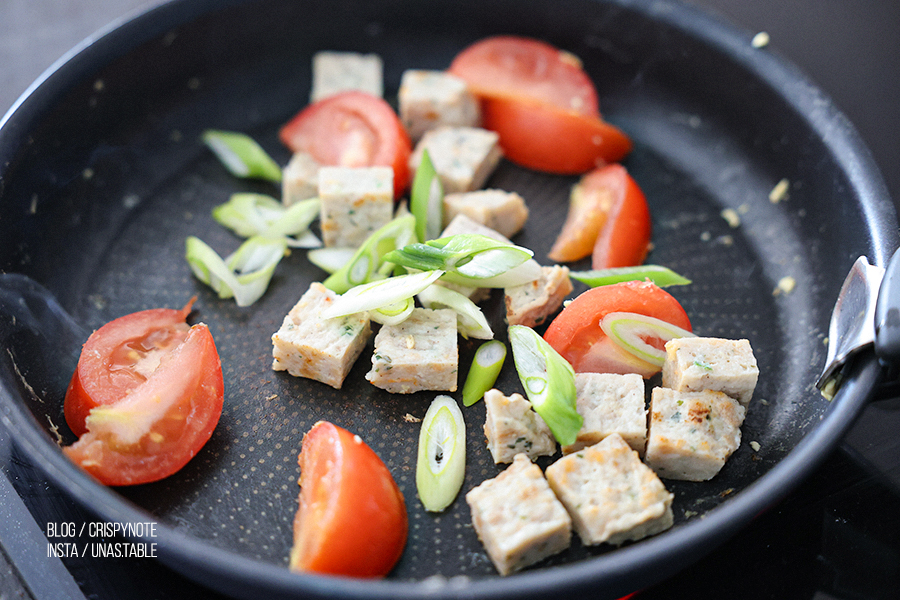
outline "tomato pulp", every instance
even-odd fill
[[[294,520],[294,543],[289,564],[293,570],[358,577],[381,577],[389,573],[401,556],[407,540],[408,520],[403,496],[386,466],[372,449],[357,435],[326,421],[316,423],[304,437],[298,461],[301,469],[299,507]]]
[[[565,358],[570,362],[576,372],[638,373],[647,378],[659,371],[659,367],[632,355],[619,347],[602,330],[600,322],[605,315],[612,312],[631,312],[653,317],[691,331],[691,323],[683,307],[673,296],[649,281],[641,282],[631,281],[589,289],[570,302],[551,323],[544,334],[544,339]],[[644,340],[658,348],[664,348],[664,340]]]
[[[221,414],[224,398],[224,384],[220,361],[211,333],[204,324],[189,326],[184,322],[193,300],[181,310],[155,309],[126,315],[108,323],[93,333],[86,342],[65,398],[64,410],[67,423],[80,440],[63,450],[67,456],[106,485],[132,485],[159,480],[180,470],[209,440]]]
[[[394,172],[394,198],[399,199],[410,183],[409,159],[412,151],[410,139],[401,121],[390,105],[382,98],[360,91],[348,91],[329,96],[304,108],[280,129],[279,135],[281,142],[293,152],[306,152],[322,165],[354,167],[379,166],[391,167]]]

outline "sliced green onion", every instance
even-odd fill
[[[487,339],[493,338],[493,333],[487,320],[480,308],[469,298],[456,291],[440,285],[432,285],[419,292],[418,297],[424,306],[428,308],[438,308],[445,307],[454,310],[457,315],[457,327],[459,332],[464,338]]]
[[[210,286],[223,299],[234,298],[238,306],[249,306],[258,300],[265,292],[277,265],[287,250],[287,243],[282,239],[275,239],[256,236],[249,238],[234,253],[224,260],[207,244],[195,236],[189,236],[186,241],[186,258],[193,273],[200,281]]]
[[[631,354],[645,361],[660,367],[664,364],[666,356],[666,351],[647,343],[646,339],[656,339],[665,342],[675,338],[686,337],[696,337],[693,333],[662,320],[637,313],[621,312],[612,312],[604,316],[600,322],[601,328],[612,341]]]
[[[385,263],[384,258],[386,254],[409,243],[415,237],[415,217],[408,212],[395,218],[371,234],[366,240],[355,252],[349,261],[325,280],[322,285],[341,295],[353,287],[383,277],[387,274],[381,271]]]
[[[309,231],[309,227],[319,214],[321,204],[318,198],[312,198],[301,201],[287,207],[273,197],[264,194],[250,193],[238,193],[232,195],[228,202],[215,207],[212,212],[213,218],[220,224],[232,230],[237,234],[244,237],[259,235],[270,237],[285,236],[290,247],[315,247],[321,244],[316,236]],[[300,236],[296,238],[288,236]]]
[[[648,279],[660,287],[665,287],[675,285],[689,285],[691,281],[666,267],[655,265],[643,265],[639,266],[580,271],[570,271],[569,276],[590,286],[595,287],[629,281],[643,281]]]
[[[518,376],[534,409],[545,421],[558,442],[563,445],[570,445],[574,443],[583,423],[583,419],[576,409],[576,389],[574,372],[571,365],[561,355],[530,327],[519,325],[509,326],[509,337]]]
[[[371,320],[384,325],[395,325],[401,323],[406,320],[415,308],[415,300],[411,297],[397,303],[389,305],[369,311],[369,315]]]
[[[282,178],[282,169],[255,140],[243,133],[217,130],[207,130],[202,133],[201,138],[225,166],[234,176],[242,178],[256,178],[263,179],[278,183]]]
[[[538,279],[543,275],[542,268],[534,259],[530,259],[521,264],[493,277],[480,280],[477,282],[479,287],[490,288],[504,288],[513,287],[534,281]],[[467,282],[471,285],[472,281]]]
[[[491,340],[482,344],[476,351],[462,391],[463,403],[467,407],[476,403],[484,396],[485,392],[491,389],[495,384],[504,363],[507,352],[506,346],[500,340]]]
[[[355,286],[335,299],[330,306],[321,313],[324,318],[330,318],[390,307],[411,298],[436,281],[443,273],[439,271],[428,271],[383,279]]]
[[[418,238],[421,242],[438,238],[442,230],[443,220],[443,187],[428,153],[427,149],[423,151],[420,163],[416,170],[410,193],[410,209],[416,218],[416,233]]]
[[[465,425],[462,413],[456,401],[448,396],[442,395],[435,398],[427,410],[421,426],[419,438],[416,474],[416,485],[420,500],[427,511],[440,512],[450,505],[457,496],[463,484],[466,459]]]
[[[530,250],[477,234],[458,234],[451,236],[421,243],[410,244],[384,255],[384,260],[410,269],[423,270],[431,270],[438,269],[446,271],[445,280],[458,284],[485,287],[484,282],[489,281],[530,260],[533,254]]]
[[[312,249],[307,253],[307,257],[313,264],[329,274],[333,274],[349,263],[349,262],[357,251],[353,248],[323,247]]]

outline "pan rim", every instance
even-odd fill
[[[295,574],[280,566],[255,560],[207,544],[160,523],[160,535],[156,540],[164,554],[160,560],[180,572],[188,566],[204,569],[204,584],[229,594],[236,588],[214,578],[231,572],[236,580],[284,594],[302,592],[314,595],[380,598],[422,597],[423,593],[441,597],[476,594],[494,597],[533,595],[591,584],[601,575],[607,575],[610,593],[634,591],[626,581],[637,572],[664,563],[673,546],[694,553],[708,541],[700,556],[750,521],[757,514],[783,498],[797,482],[819,465],[847,432],[880,378],[875,360],[864,363],[837,396],[819,423],[775,468],[702,519],[658,537],[571,565],[521,573],[511,578],[493,578],[435,586],[425,582],[386,581],[377,583]],[[674,1],[606,0],[664,22],[706,42],[746,68],[767,85],[780,90],[786,101],[804,117],[812,131],[823,137],[863,201],[873,240],[870,259],[874,264],[885,264],[897,242],[896,217],[885,185],[869,151],[853,127],[825,95],[796,68],[773,52],[752,51],[745,33],[693,7]],[[110,25],[84,41],[56,62],[20,97],[0,122],[0,153],[4,148],[4,137],[15,138],[26,133],[19,123],[30,123],[48,105],[52,106],[64,90],[82,77],[88,65],[120,56],[124,46],[127,52],[169,28],[215,10],[249,1],[169,0]],[[111,521],[145,519],[149,516],[113,491],[99,485],[66,460],[38,428],[32,416],[3,387],[2,421],[29,455],[39,458],[38,467],[91,511]],[[656,576],[671,574],[663,567]]]

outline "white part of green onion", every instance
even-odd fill
[[[542,276],[542,269],[540,264],[533,259],[531,259],[498,275],[484,279],[478,280],[478,286],[486,288],[501,288],[514,287],[535,281]],[[470,279],[469,284],[473,283]]]
[[[335,273],[349,262],[356,252],[356,248],[323,247],[313,249],[308,252],[307,257],[313,264],[329,274]]]
[[[440,285],[432,285],[419,292],[418,298],[426,308],[449,308],[455,311],[457,315],[457,327],[459,332],[464,338],[487,339],[493,339],[493,332],[486,318],[481,310],[471,299],[456,291]]]
[[[413,180],[410,196],[410,209],[416,220],[416,233],[420,242],[438,238],[442,229],[443,221],[443,188],[427,149],[423,152]]]
[[[371,282],[354,287],[336,298],[329,307],[322,312],[323,318],[331,318],[389,307],[413,297],[438,279],[443,274],[441,270],[424,272],[397,276]]]
[[[255,236],[247,240],[231,255],[224,260],[207,244],[195,236],[189,236],[186,241],[186,258],[193,273],[200,281],[210,286],[223,299],[234,298],[238,306],[248,306],[254,303],[265,293],[275,269],[287,250],[286,242],[282,239],[274,239]]]
[[[506,358],[507,350],[505,344],[498,340],[491,340],[482,344],[476,351],[462,391],[463,403],[467,407],[476,403],[484,396],[485,392],[491,389],[495,384]]]
[[[265,151],[255,140],[243,133],[217,130],[206,130],[201,134],[201,139],[213,152],[233,176],[244,178],[256,178],[268,180],[277,183],[282,180],[282,169]]]
[[[212,212],[213,219],[243,237],[258,235],[269,237],[286,237],[289,247],[319,247],[321,243],[308,228],[319,215],[321,203],[318,198],[310,198],[287,207],[271,196],[255,193],[236,193],[231,196],[227,202],[215,207]]]
[[[509,339],[518,376],[535,411],[547,424],[557,441],[564,446],[574,443],[584,419],[576,411],[576,391],[574,371],[569,363],[539,335],[531,328],[520,325],[509,326]]]
[[[600,321],[601,328],[612,341],[629,353],[645,361],[660,367],[663,366],[666,356],[666,351],[647,343],[645,339],[655,339],[660,340],[664,343],[674,338],[689,337],[695,337],[694,333],[659,319],[636,313],[622,312],[612,312],[604,316]]]
[[[416,484],[419,497],[425,509],[431,512],[440,512],[449,506],[459,494],[464,480],[466,458],[465,425],[462,413],[456,401],[448,396],[442,395],[436,397],[429,407],[422,422],[419,437],[416,473]]]
[[[371,320],[383,325],[396,325],[406,320],[415,308],[415,300],[411,297],[397,303],[368,311]]]

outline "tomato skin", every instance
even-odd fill
[[[558,352],[571,363],[576,372],[587,372],[638,373],[646,378],[659,371],[658,367],[627,354],[608,338],[601,328],[600,322],[605,315],[611,312],[631,312],[657,318],[687,330],[691,332],[691,323],[685,310],[675,298],[652,282],[629,281],[590,289],[576,297],[549,325],[543,338]],[[657,347],[663,347],[662,343],[657,339]]]
[[[299,506],[294,521],[294,545],[292,549],[290,564],[291,570],[376,579],[387,575],[402,555],[408,535],[408,519],[404,498],[387,468],[375,452],[356,435],[329,422],[319,421],[305,434],[298,462],[301,468]]]
[[[505,157],[523,167],[555,174],[580,174],[604,164],[619,161],[631,151],[633,144],[625,133],[597,116],[588,116],[537,102],[532,99],[515,97],[487,97],[482,99],[482,126],[497,133]]]
[[[94,407],[86,420],[87,431],[72,445],[63,449],[65,454],[103,484],[113,486],[135,485],[159,480],[177,472],[199,451],[212,435],[221,414],[224,398],[224,383],[220,362],[213,338],[206,325],[198,324],[190,328],[183,342],[162,357],[159,366],[146,381],[127,392],[118,401]],[[135,436],[131,441],[123,438],[123,433]]]
[[[394,198],[399,199],[409,184],[411,175],[408,163],[412,150],[410,138],[398,116],[384,99],[361,91],[347,91],[330,96],[305,107],[282,127],[279,132],[280,141],[293,152],[306,152],[322,165],[351,167],[382,166],[392,167],[394,171]]]
[[[182,342],[186,338],[189,328],[185,321],[196,298],[192,298],[183,309],[152,309],[129,314],[108,322],[90,336],[84,345],[64,400],[64,413],[67,424],[77,437],[86,433],[85,420],[93,407],[115,403],[148,378],[145,373],[152,365],[142,374],[127,367],[130,360],[124,353],[134,350],[152,358]]]
[[[641,265],[649,251],[652,228],[649,208],[643,192],[624,167],[616,163],[595,169],[582,177],[578,184],[573,188],[568,215],[561,231],[548,256],[553,260],[563,262],[573,261],[592,256],[592,268],[597,269]]]
[[[528,98],[566,110],[589,116],[599,116],[599,104],[594,84],[582,69],[578,58],[543,41],[525,37],[509,35],[500,35],[483,39],[472,44],[460,52],[452,61],[447,71],[465,80],[475,96],[492,97],[500,96]]]

